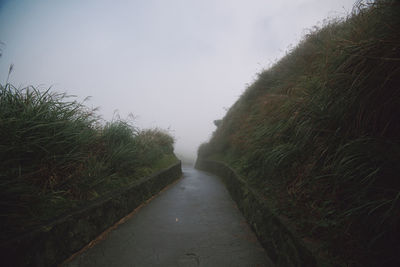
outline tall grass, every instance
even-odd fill
[[[2,239],[41,223],[111,191],[124,186],[149,173],[163,166],[157,163],[163,161],[169,163],[176,160],[173,151],[174,139],[165,132],[157,129],[144,131],[136,128],[127,122],[119,119],[108,122],[103,126],[98,116],[91,110],[67,95],[55,93],[50,90],[42,91],[30,86],[20,89],[8,84],[0,86],[0,200]],[[164,157],[172,159],[167,162]]]
[[[264,185],[264,192],[274,195],[276,210],[292,219],[301,233],[317,240],[325,245],[324,252],[334,263],[364,266],[382,264],[387,266],[399,264],[398,252],[399,228],[400,183],[397,178],[400,171],[400,90],[400,1],[384,0],[366,4],[360,1],[348,18],[334,20],[307,35],[299,44],[274,66],[260,74],[258,80],[247,89],[241,97],[230,109],[208,143],[199,147],[199,156],[224,158],[260,188]]]

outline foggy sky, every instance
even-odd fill
[[[110,120],[117,109],[122,119],[132,113],[135,117],[133,124],[141,128],[167,128],[176,139],[175,152],[194,159],[199,144],[208,140],[214,129],[213,120],[222,118],[227,110],[255,78],[257,73],[267,68],[284,54],[288,47],[295,45],[308,30],[329,17],[344,16],[351,11],[354,0],[200,0],[142,0],[122,1],[89,0],[85,1],[71,0],[16,0],[0,1],[0,41],[6,44],[2,46],[3,55],[0,59],[0,83],[4,84],[7,77],[9,65],[14,63],[14,70],[9,81],[17,86],[35,85],[45,89],[52,86],[55,91],[76,95],[81,99],[92,96],[86,104],[91,107],[100,107],[99,112],[105,120]]]

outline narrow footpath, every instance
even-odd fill
[[[64,266],[136,266],[140,267],[151,266],[214,266],[219,267],[230,266],[274,266],[261,246],[219,178],[207,173],[196,170],[190,167],[183,167],[183,178],[163,192],[142,208],[127,221],[116,229],[109,233],[106,239],[86,251]]]

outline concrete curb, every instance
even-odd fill
[[[317,266],[316,260],[310,250],[305,246],[300,238],[299,238],[284,225],[277,216],[273,214],[259,193],[253,188],[252,188],[233,170],[222,162],[201,159],[197,159],[195,168],[213,173],[221,177],[226,185],[229,192],[246,219],[253,229],[257,237],[271,259],[277,266]]]
[[[99,200],[81,209],[48,224],[42,226],[31,232],[14,238],[0,244],[2,266],[55,266],[63,261],[82,248],[104,231],[151,197],[182,176],[181,162],[147,177],[141,179],[127,188],[114,192],[110,195]]]

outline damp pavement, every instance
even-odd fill
[[[71,261],[63,265],[69,267],[82,266],[144,266],[176,266],[181,267],[214,266],[218,267],[229,266],[274,266],[261,246],[219,178],[208,173],[196,170],[191,167],[183,166],[183,178],[160,194],[136,213],[127,221],[109,233],[105,239],[76,257]]]

